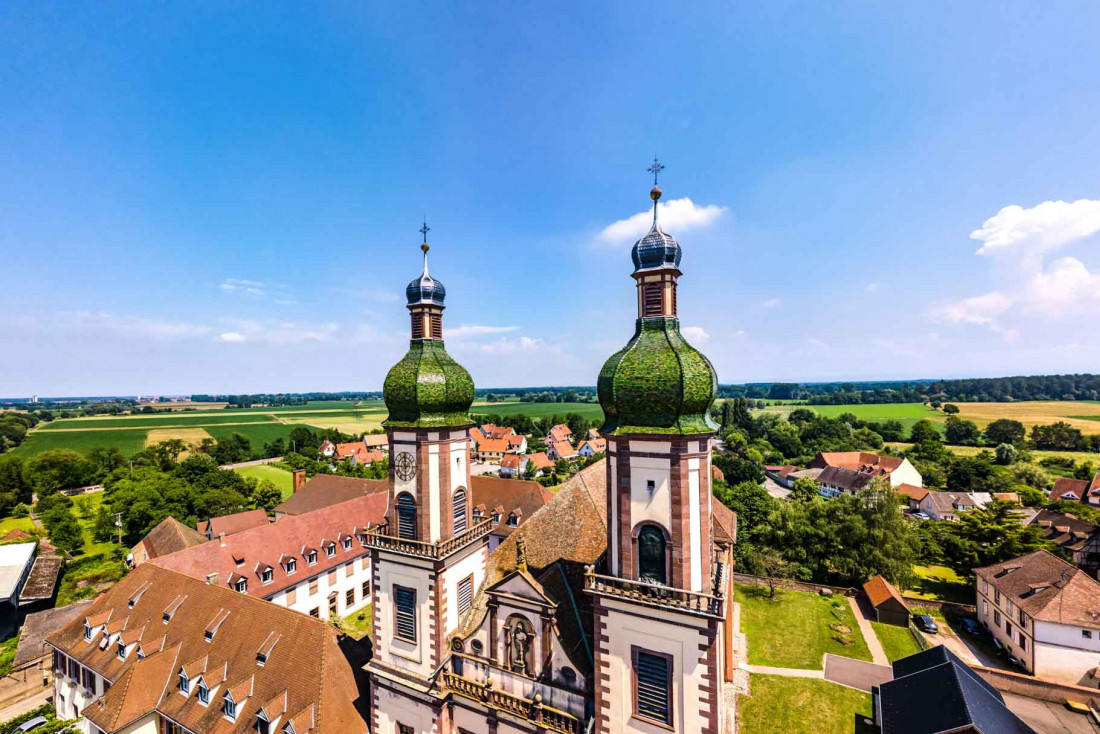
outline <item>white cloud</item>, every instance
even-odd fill
[[[807,341],[808,345],[814,348],[824,348],[825,344],[822,340],[815,338],[808,338]]]
[[[697,205],[689,198],[685,197],[658,204],[658,215],[662,228],[666,231],[676,233],[709,226],[727,211],[727,207],[715,205]],[[648,232],[652,223],[652,210],[647,210],[636,214],[626,219],[619,220],[603,228],[598,236],[599,241],[613,245],[634,242]]]
[[[711,336],[702,327],[696,326],[687,326],[682,329],[683,336],[694,342],[706,342]]]
[[[984,326],[993,326],[995,319],[1009,309],[1012,304],[1012,299],[1000,292],[992,292],[979,296],[969,297],[955,303],[934,309],[932,313],[933,318],[938,321],[955,324],[963,323]]]
[[[764,301],[760,303],[761,308],[768,309],[772,309],[782,304],[782,299],[778,297],[774,297]]]
[[[245,337],[241,334],[237,332],[226,332],[219,335],[218,340],[223,342],[236,343],[245,341]]]
[[[235,335],[240,338],[232,338],[228,341],[248,341],[282,345],[306,342],[329,342],[334,340],[341,328],[337,323],[305,324],[290,322],[273,322],[265,323],[249,320],[230,320],[234,327],[233,331],[225,333]]]
[[[1054,261],[1044,272],[1037,273],[1030,281],[1027,288],[1028,306],[1054,314],[1061,314],[1079,306],[1083,302],[1096,301],[1100,300],[1100,275],[1092,273],[1081,261],[1073,257],[1066,257]]]
[[[467,324],[463,324],[458,327],[444,330],[444,338],[456,340],[514,332],[519,330],[521,326],[500,326]]]
[[[121,315],[99,312],[78,311],[61,313],[61,322],[83,330],[101,331],[144,338],[163,339],[175,339],[201,337],[207,335],[212,331],[210,327],[204,325],[135,316]]]
[[[219,285],[220,289],[227,292],[236,292],[254,296],[266,296],[267,290],[264,283],[257,281],[243,279],[225,278]]]
[[[876,282],[874,283],[870,283],[865,286],[865,291],[872,293],[876,292],[881,288],[881,284]]]
[[[1006,206],[995,215],[984,222],[983,227],[972,232],[969,238],[983,243],[976,253],[987,255],[1012,249],[1022,249],[1037,253],[1054,250],[1094,234],[1100,231],[1100,200],[1081,199],[1073,202],[1057,201],[1047,201],[1028,209],[1015,205]]]

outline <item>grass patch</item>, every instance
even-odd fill
[[[871,624],[888,658],[891,662],[917,653],[921,650],[911,631],[908,627],[901,627],[872,621]]]
[[[109,555],[93,555],[80,558],[68,564],[61,582],[55,607],[61,607],[80,600],[92,598],[121,579],[126,573],[125,563],[121,560],[116,560]]]
[[[32,431],[21,445],[9,453],[27,459],[45,451],[56,449],[69,449],[84,452],[97,448],[117,448],[127,457],[139,452],[144,448],[148,430],[140,427],[115,430],[58,431]]]
[[[863,719],[872,717],[872,700],[869,694],[822,680],[752,674],[750,678],[750,695],[739,696],[737,705],[740,733],[745,734],[772,734],[779,731],[788,734],[846,734],[854,732],[870,734],[875,729],[863,723]]]
[[[0,643],[0,675],[6,675],[11,672],[19,638],[19,632]]]
[[[340,619],[339,622],[339,627],[346,633],[357,640],[360,640],[371,635],[373,630],[373,606],[369,605],[360,610]]]
[[[974,588],[969,581],[958,575],[953,569],[943,566],[933,565],[931,566],[914,566],[913,570],[915,578],[911,589],[905,590],[907,595],[925,599],[945,601],[968,604],[973,604],[975,597]]]
[[[873,659],[845,596],[823,597],[813,593],[777,590],[775,600],[768,599],[768,587],[736,585],[735,598],[741,605],[741,627],[747,638],[750,664],[789,668],[822,669],[824,654],[829,653],[869,661]]]
[[[273,415],[261,413],[241,413],[220,411],[213,414],[167,413],[152,415],[127,415],[107,418],[99,417],[60,419],[42,425],[40,431],[99,428],[104,429],[121,429],[139,427],[193,427],[211,424],[240,422],[241,423],[253,423],[276,422]]]
[[[40,532],[29,517],[21,518],[8,517],[0,521],[0,537],[6,535],[12,531],[17,529],[32,534],[37,534]]]
[[[292,494],[292,473],[273,465],[259,465],[234,469],[233,471],[245,476],[252,477],[258,480],[270,480],[281,490],[284,500]]]
[[[86,557],[111,554],[118,542],[110,542],[98,543],[94,540],[93,533],[94,524],[96,515],[105,498],[104,491],[91,494],[79,496],[73,498],[74,503],[73,512],[82,530],[85,543],[82,554]]]

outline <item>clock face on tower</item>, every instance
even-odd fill
[[[395,460],[395,472],[397,477],[403,481],[411,481],[416,475],[416,461],[414,457],[411,453],[404,452],[398,454]]]

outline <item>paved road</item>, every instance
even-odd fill
[[[869,692],[872,686],[881,684],[892,680],[892,671],[891,667],[830,654],[826,654],[824,676],[826,680]]]
[[[0,710],[0,722],[6,722],[16,717],[31,711],[45,703],[52,697],[53,690],[53,686],[43,687],[32,696],[13,703]]]
[[[869,603],[861,596],[848,597],[848,601],[872,656],[872,661],[878,665],[889,666],[890,662],[870,623],[871,617],[871,609]]]
[[[1002,693],[1006,706],[1038,732],[1045,734],[1100,734],[1100,728],[1086,715],[1072,712],[1062,705],[1009,693]]]

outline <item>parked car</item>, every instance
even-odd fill
[[[38,716],[40,717],[35,717],[27,721],[18,727],[19,732],[28,732],[48,722],[44,717]]]
[[[929,615],[915,615],[913,619],[915,625],[922,631],[930,634],[934,634],[938,633],[938,627],[934,620]]]
[[[969,634],[977,636],[981,633],[981,629],[977,622],[973,619],[968,617],[962,619],[960,623],[964,630]]]
[[[931,519],[931,516],[924,512],[919,511],[913,513],[913,517],[918,519],[927,520]]]

